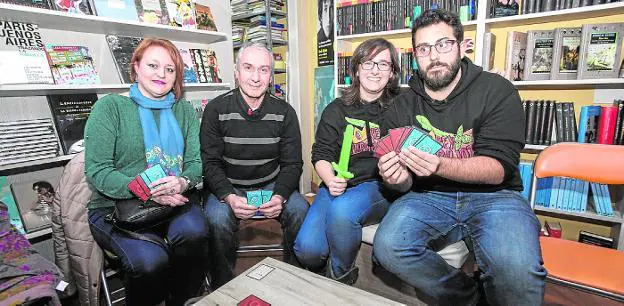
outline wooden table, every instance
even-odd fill
[[[210,305],[235,305],[252,294],[272,305],[405,305],[385,298],[332,280],[268,257],[218,289],[195,304],[199,306]]]

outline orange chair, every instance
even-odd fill
[[[624,252],[556,238],[542,237],[540,241],[544,265],[548,272],[547,299],[549,294],[548,287],[554,285],[569,288],[568,293],[560,290],[558,292],[569,296],[557,299],[579,304],[586,304],[571,296],[579,296],[587,301],[591,300],[596,301],[595,297],[599,296],[602,300],[601,305],[620,302],[624,302]],[[534,176],[531,188],[530,204],[534,207],[536,198],[537,178],[560,176],[607,184],[624,184],[624,146],[572,143],[560,143],[549,147],[539,154],[534,166]],[[621,221],[616,230],[621,242],[623,233]]]

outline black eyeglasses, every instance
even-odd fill
[[[384,61],[377,62],[372,61],[368,61],[361,63],[362,70],[372,70],[374,67],[376,65],[380,71],[389,71],[392,67],[391,63]]]
[[[447,53],[452,51],[453,47],[458,40],[453,40],[449,39],[447,40],[441,40],[432,45],[430,44],[423,44],[418,46],[414,49],[414,53],[416,57],[422,57],[427,56],[431,53],[432,47],[435,47],[436,51],[441,54]]]

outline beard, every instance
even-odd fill
[[[448,86],[454,80],[458,73],[460,68],[461,59],[458,57],[453,63],[449,64],[438,61],[432,63],[424,70],[419,68],[417,71],[419,75],[424,82],[431,90],[436,91],[440,90]],[[442,71],[436,71],[432,77],[428,76],[427,72],[434,67],[446,67],[449,71],[440,70]]]

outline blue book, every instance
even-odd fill
[[[601,112],[601,106],[584,106],[581,107],[579,123],[578,140],[579,143],[596,143],[597,136],[598,122],[599,117]]]
[[[589,191],[589,182],[585,181],[582,181],[583,185],[582,196],[581,208],[581,212],[586,212],[587,210],[588,201]]]
[[[96,15],[104,17],[109,17],[118,20],[137,21],[139,20],[134,0],[93,0],[95,7]]]
[[[559,190],[558,190],[560,182],[560,178],[558,177],[552,177],[552,183],[550,196],[549,205],[548,207],[552,209],[556,209],[557,207]]]

